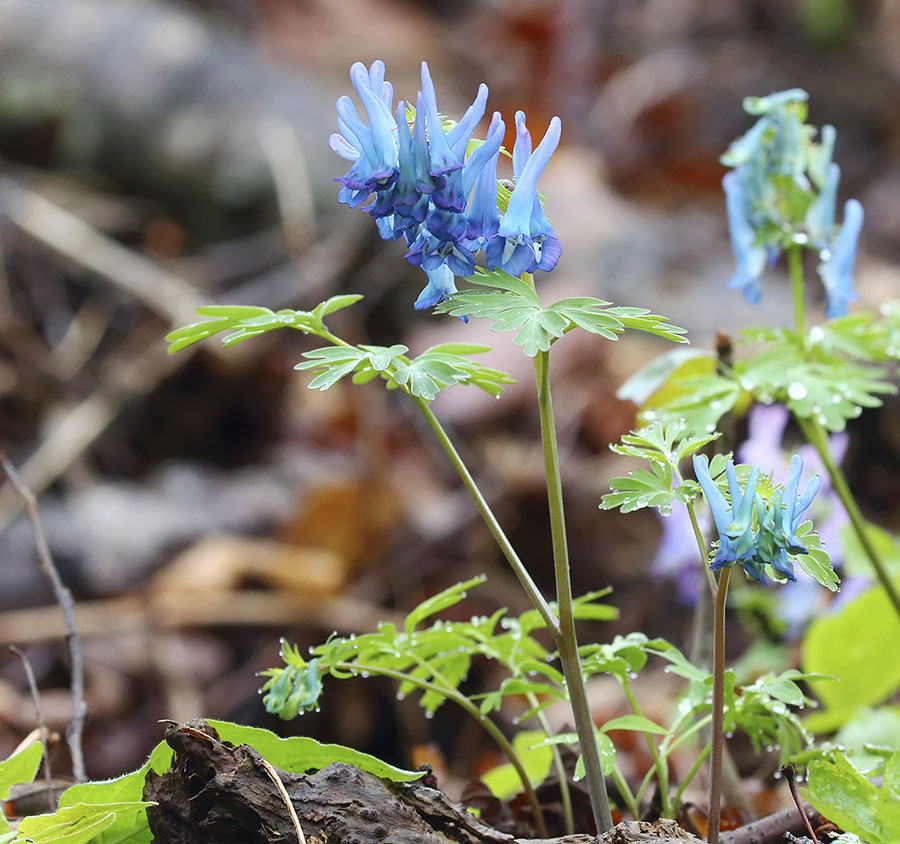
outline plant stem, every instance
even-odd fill
[[[377,675],[383,676],[403,682],[408,682],[423,690],[435,692],[458,705],[479,723],[495,742],[515,769],[520,779],[534,816],[536,831],[540,837],[547,838],[548,834],[540,804],[526,771],[513,746],[495,723],[481,713],[478,707],[464,695],[454,688],[442,686],[397,670],[355,662],[335,662],[332,667],[354,673]]]
[[[623,801],[632,815],[635,821],[640,821],[640,815],[639,802],[632,793],[618,765],[615,765],[611,774],[611,778],[616,786]]]
[[[593,814],[598,833],[603,833],[612,829],[612,818],[581,666],[576,635],[557,441],[549,379],[549,352],[543,351],[535,360],[542,442],[545,464],[559,620],[558,636],[556,642],[568,690],[583,759]]]
[[[714,639],[713,691],[712,714],[710,776],[707,844],[718,844],[721,809],[721,784],[722,754],[724,742],[723,728],[724,714],[724,660],[725,608],[728,584],[731,571],[731,567],[724,567],[720,573],[716,595],[715,610]]]
[[[561,752],[558,745],[551,745],[553,756],[553,763],[559,783],[562,808],[566,835],[574,835],[574,815],[568,778],[562,758]],[[538,712],[535,716],[545,734],[549,737],[553,735],[553,730],[544,712]],[[529,692],[526,696],[530,706],[535,706],[539,703],[535,694]]]
[[[805,347],[805,337],[806,333],[805,326],[804,285],[803,279],[802,256],[802,246],[798,244],[792,244],[787,251],[792,291],[795,322],[795,328],[798,336]]]
[[[843,473],[830,453],[827,435],[816,417],[802,418],[795,414],[795,418],[805,437],[816,450],[830,476],[833,488],[839,497],[862,547],[874,570],[878,580],[885,590],[899,617],[900,615],[900,595],[869,538],[865,529],[865,521]],[[795,319],[798,333],[805,346],[805,334],[803,310],[803,284],[802,247],[795,245],[788,250],[789,266],[794,299]]]
[[[675,795],[673,803],[675,807],[679,806],[683,797],[684,791],[699,770],[702,764],[709,755],[711,749],[711,745],[708,741],[704,748],[697,756],[693,764],[683,779]]]
[[[462,459],[425,399],[409,395],[430,426],[473,499],[487,526],[533,605],[538,611],[556,641],[560,632],[560,624],[546,600],[533,580],[499,524],[494,514]]]
[[[653,760],[660,792],[663,817],[669,817],[671,809],[668,798],[669,790],[668,761],[662,758],[650,732],[643,732]],[[630,687],[627,678],[623,682],[623,689],[630,704],[635,714],[644,718],[644,714]],[[634,820],[640,820],[636,816]]]
[[[708,560],[707,545],[702,534],[692,501],[687,501],[686,507],[700,552],[700,559],[710,590],[710,594],[714,596],[716,592],[716,584],[714,576],[712,572],[707,564]]]
[[[834,490],[843,505],[862,548],[873,568],[877,579],[886,592],[896,612],[900,617],[900,597],[895,584],[885,568],[866,530],[866,522],[852,493],[843,472],[830,452],[827,435],[819,422],[814,417],[804,418],[794,415],[806,439],[816,449],[829,476]]]

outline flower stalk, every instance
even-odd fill
[[[557,441],[549,378],[549,352],[543,351],[535,359],[535,372],[537,381],[542,443],[544,453],[559,620],[559,628],[556,642],[568,690],[582,755],[595,823],[599,834],[612,829],[612,819],[579,655],[575,629],[571,582]]]
[[[722,758],[724,742],[723,726],[724,718],[724,650],[725,628],[725,609],[728,585],[732,567],[723,567],[720,572],[716,594],[715,607],[714,636],[713,693],[710,764],[710,784],[707,839],[708,844],[718,844],[721,812],[721,788]]]
[[[826,432],[815,417],[804,418],[794,415],[806,440],[814,447],[831,479],[832,487],[842,504],[863,550],[870,563],[878,581],[884,589],[896,612],[900,617],[900,594],[871,541],[865,528],[865,521],[844,474],[831,453]],[[804,337],[802,309],[804,278],[799,246],[790,251],[789,269],[794,297],[795,316],[800,337]]]

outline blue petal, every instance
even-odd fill
[[[485,113],[485,108],[488,95],[488,87],[482,83],[479,88],[475,99],[466,111],[460,121],[446,133],[448,145],[453,153],[459,160],[463,160],[468,142],[474,129]]]
[[[462,168],[462,161],[451,149],[441,121],[437,107],[435,90],[426,62],[423,62],[421,68],[422,95],[419,108],[424,107],[428,136],[431,165],[430,171],[432,176],[442,175]]]
[[[433,270],[425,270],[428,277],[428,282],[419,295],[414,304],[414,309],[423,310],[432,307],[442,300],[457,292],[454,275],[448,267],[442,265]]]
[[[728,283],[728,287],[742,290],[745,299],[754,304],[758,302],[761,296],[760,281],[766,262],[766,248],[756,243],[756,232],[749,219],[750,204],[743,181],[741,169],[727,173],[723,179],[723,185],[726,195],[726,206],[731,244],[736,264],[736,271]]]
[[[830,256],[818,269],[826,290],[827,303],[826,314],[829,318],[845,315],[850,301],[858,298],[853,289],[853,277],[858,239],[864,219],[864,211],[862,206],[857,200],[851,199],[846,202],[844,209],[844,219]]]
[[[806,228],[813,245],[820,249],[826,246],[831,240],[834,234],[836,201],[840,178],[840,167],[836,164],[832,163],[828,169],[825,182],[821,189],[819,194],[809,207],[805,219]]]
[[[693,458],[693,466],[696,478],[700,485],[712,513],[715,526],[718,533],[724,534],[732,521],[732,514],[724,497],[711,477],[707,457],[696,454]]]

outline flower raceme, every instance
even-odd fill
[[[857,298],[852,288],[857,243],[864,217],[862,205],[854,199],[845,203],[842,226],[835,224],[840,168],[832,159],[836,135],[834,126],[822,126],[818,143],[812,141],[817,129],[804,123],[808,96],[802,89],[792,89],[761,98],[746,98],[743,108],[759,119],[745,135],[733,142],[720,161],[733,169],[723,178],[730,238],[737,268],[727,285],[742,292],[746,300],[756,304],[761,298],[761,278],[767,263],[774,264],[784,247],[802,245],[819,253],[819,272],[825,288],[827,317],[844,316],[849,301]]]
[[[429,280],[414,304],[415,309],[429,308],[456,292],[455,277],[474,274],[476,253],[483,250],[488,267],[516,275],[537,270],[552,271],[561,255],[561,245],[543,212],[537,190],[537,180],[558,145],[562,126],[558,117],[553,117],[543,139],[534,150],[523,112],[515,114],[516,139],[512,155],[515,184],[502,217],[497,199],[497,165],[506,126],[499,113],[494,111],[484,142],[473,141],[471,135],[485,113],[488,90],[482,83],[475,98],[458,123],[447,126],[440,118],[434,86],[426,62],[421,67],[421,86],[410,127],[410,110],[403,101],[393,108],[393,87],[384,79],[384,64],[377,60],[368,68],[355,62],[349,74],[369,122],[364,122],[350,98],[343,95],[337,102],[339,132],[330,137],[330,148],[352,164],[345,175],[334,179],[341,184],[338,201],[367,211],[375,219],[381,238],[406,241],[408,261],[424,270]]]
[[[765,567],[770,565],[779,579],[796,580],[789,555],[808,553],[803,541],[796,535],[803,516],[819,489],[820,481],[818,475],[808,480],[798,497],[798,493],[803,464],[802,458],[796,455],[791,459],[789,480],[786,488],[773,490],[765,500],[758,488],[760,468],[753,468],[742,491],[734,464],[730,459],[725,467],[730,503],[726,499],[711,476],[707,459],[701,455],[693,458],[694,471],[709,506],[719,538],[719,545],[710,567],[713,571],[739,562],[747,575],[761,583],[765,583]]]

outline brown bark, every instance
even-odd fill
[[[155,840],[175,844],[215,844],[240,841],[249,844],[298,840],[299,835],[282,796],[266,770],[266,763],[252,747],[220,741],[214,730],[201,721],[169,728],[165,739],[176,752],[171,769],[162,775],[149,773],[143,797],[158,804],[147,811]],[[451,803],[442,792],[419,781],[399,784],[384,781],[349,765],[335,763],[313,774],[295,774],[275,769],[292,804],[307,844],[330,842],[353,844],[528,844],[532,839],[519,839],[485,825],[460,805]],[[656,844],[699,841],[669,821],[656,825],[645,823],[621,824],[605,836],[576,835],[547,841],[559,844],[627,844],[652,841]]]

